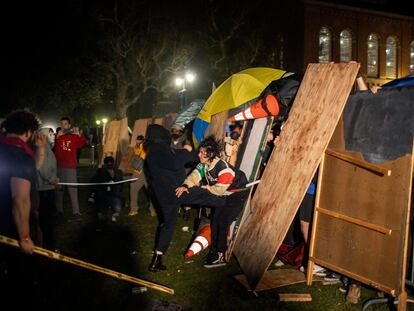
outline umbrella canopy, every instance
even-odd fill
[[[245,103],[256,99],[269,84],[272,81],[280,79],[287,72],[282,70],[263,67],[256,67],[244,70],[232,75],[219,86],[211,95],[207,100],[197,117],[194,124],[193,131],[193,136],[194,144],[197,146],[201,140],[206,129],[211,120],[211,117],[216,114],[239,106]]]
[[[414,86],[414,74],[410,74],[410,75],[400,78],[393,80],[381,86],[382,89],[390,88],[403,87]]]
[[[174,124],[178,124],[182,126],[183,128],[189,123],[194,120],[199,113],[201,109],[204,105],[205,104],[205,100],[201,99],[197,99],[189,104],[188,106],[184,108],[182,112],[180,112],[177,118],[174,123]]]

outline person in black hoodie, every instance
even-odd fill
[[[162,264],[162,256],[167,250],[172,239],[177,218],[178,209],[180,205],[178,199],[175,194],[175,189],[181,185],[186,177],[185,165],[196,160],[195,154],[191,152],[191,147],[187,146],[183,149],[173,149],[170,147],[171,139],[169,131],[160,125],[153,124],[148,127],[146,141],[148,153],[146,161],[146,167],[148,171],[149,183],[156,198],[158,205],[157,213],[159,216],[160,222],[157,231],[154,254],[148,270],[154,272],[162,270],[166,270],[166,266]]]

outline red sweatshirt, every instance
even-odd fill
[[[57,166],[61,168],[69,168],[74,169],[77,165],[77,149],[82,147],[86,144],[86,139],[84,136],[75,134],[66,134],[60,136],[56,138],[55,147],[55,153],[57,162]]]

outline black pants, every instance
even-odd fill
[[[168,248],[173,237],[175,227],[177,219],[177,215],[179,206],[176,202],[167,203],[163,202],[159,202],[157,211],[159,219],[159,225],[157,231],[156,238],[156,242],[155,249],[162,252],[166,252]]]
[[[95,200],[96,208],[98,213],[105,213],[108,207],[112,209],[113,213],[118,213],[121,211],[122,205],[122,199],[115,195],[110,192],[102,191],[96,191]]]
[[[209,207],[213,209],[213,217],[211,221],[211,251],[214,252],[216,251],[224,253],[227,248],[227,233],[231,223],[235,220],[242,210],[246,199],[248,195],[248,191],[237,192],[227,196],[217,196],[208,191],[208,190],[197,187],[193,187],[189,189],[189,193],[184,193],[179,200],[181,204],[190,205],[201,205]]]
[[[49,190],[45,191],[39,191],[39,223],[42,233],[42,237],[43,247],[52,250],[56,249],[55,248],[54,230],[53,223],[53,216],[56,210],[55,201],[55,190]]]

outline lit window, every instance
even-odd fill
[[[377,35],[373,34],[368,35],[367,46],[367,75],[371,77],[378,77],[378,48],[379,44],[378,43],[378,39]]]
[[[410,73],[414,73],[414,41],[412,41],[410,45]]]
[[[396,39],[391,36],[387,38],[386,43],[386,78],[393,79],[397,78],[397,52]]]
[[[322,27],[319,33],[319,63],[326,63],[331,61],[331,33],[327,27]]]
[[[352,37],[350,31],[346,30],[343,30],[340,34],[340,62],[349,62],[352,58]]]

